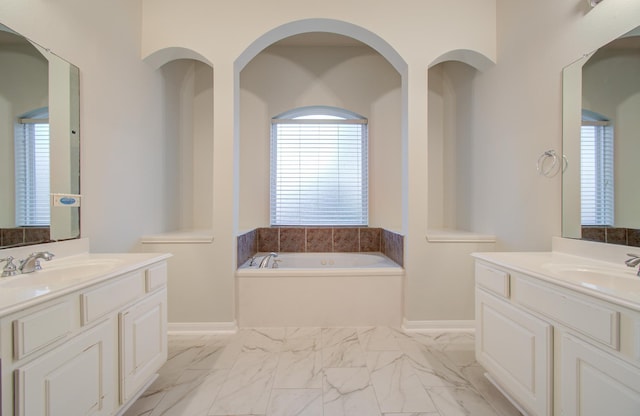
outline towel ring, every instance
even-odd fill
[[[559,163],[559,159],[557,153],[553,150],[548,150],[543,153],[537,160],[537,170],[540,175],[547,177],[553,177],[559,173],[560,171],[564,172],[568,166],[568,162],[566,156],[562,154],[562,161],[563,162]]]

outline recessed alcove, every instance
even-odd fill
[[[472,233],[471,213],[473,208],[471,188],[474,158],[474,135],[471,129],[473,118],[478,116],[478,109],[473,107],[473,80],[479,72],[473,67],[460,61],[444,61],[428,69],[428,230],[428,239],[432,242],[459,241],[494,241],[496,237]]]
[[[212,229],[213,173],[213,70],[209,65],[193,59],[179,59],[168,62],[160,68],[164,81],[164,122],[167,151],[165,155],[166,175],[163,182],[170,191],[168,217],[166,223],[168,230]]]
[[[239,231],[245,231],[269,225],[269,151],[271,118],[294,108],[317,105],[339,107],[362,115],[369,120],[369,225],[395,230],[402,230],[402,133],[401,129],[402,109],[401,77],[397,70],[381,55],[370,47],[349,37],[326,33],[312,33],[286,38],[262,50],[240,71],[239,192]]]

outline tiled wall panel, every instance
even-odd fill
[[[13,228],[4,228],[0,229],[0,246],[5,247],[11,247],[20,246],[28,244],[45,243],[50,241],[50,231],[49,227],[17,227]]]
[[[633,229],[614,227],[583,226],[582,229],[582,239],[592,241],[631,246],[640,247],[640,229]]]
[[[381,252],[400,265],[403,265],[403,251],[404,245],[403,236],[380,228],[336,227],[337,228],[321,227],[264,227],[238,236],[237,241],[238,246],[237,255],[238,267],[257,252]]]

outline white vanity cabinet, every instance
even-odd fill
[[[0,317],[1,399],[1,414],[21,416],[61,416],[110,415],[120,414],[155,379],[157,371],[167,359],[166,262],[158,261],[130,268],[122,274],[99,280],[39,303],[33,301],[29,306]]]
[[[22,416],[63,415],[110,415],[113,411],[113,405],[115,373],[112,362],[115,350],[113,320],[106,320],[72,338],[63,345],[48,352],[27,364],[19,366],[15,371],[15,387],[14,414]]]
[[[489,373],[494,383],[518,403],[519,407],[532,414],[548,416],[552,414],[552,370],[553,328],[551,324],[513,305],[508,301],[509,297],[510,277],[508,272],[476,264],[476,326],[476,356],[478,361]]]
[[[563,285],[555,284],[553,280],[542,278],[483,260],[476,260],[476,354],[478,362],[486,368],[489,379],[527,414],[539,416],[593,416],[607,414],[619,416],[640,416],[640,311]]]
[[[154,294],[127,309],[119,314],[120,328],[120,403],[124,404],[133,398],[136,394],[151,378],[167,359],[167,321],[166,300],[167,296],[166,289],[161,289]]]
[[[561,406],[563,415],[597,416],[610,414],[614,415],[640,415],[640,369],[630,366],[623,360],[617,359],[606,352],[568,334],[562,334],[562,351],[560,359],[561,367]]]

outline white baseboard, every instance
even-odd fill
[[[410,321],[405,318],[403,320],[402,329],[406,332],[471,332],[475,331],[475,320],[445,320],[423,321]]]
[[[235,321],[231,322],[216,322],[174,323],[168,323],[168,334],[206,334],[235,333],[238,329],[237,323]]]

